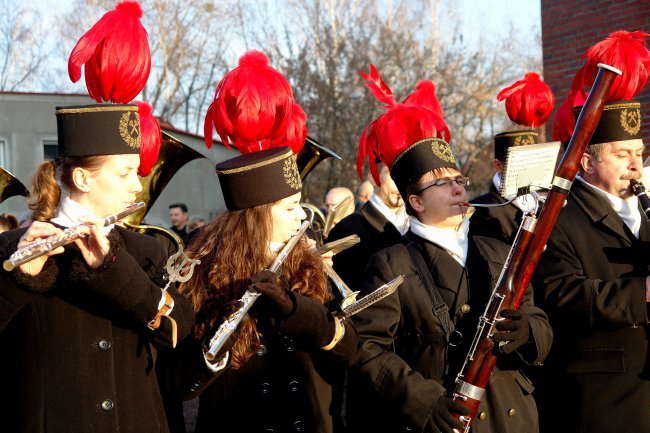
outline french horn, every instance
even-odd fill
[[[304,180],[316,166],[326,159],[331,158],[341,160],[342,158],[336,153],[330,149],[322,145],[312,138],[308,136],[305,142],[303,149],[298,153],[296,162],[300,175],[301,180]],[[322,245],[324,241],[323,233],[326,227],[326,219],[324,214],[318,207],[308,203],[301,203],[302,207],[308,215],[308,219],[311,223],[310,232],[311,237],[317,242],[317,245]]]
[[[27,188],[16,177],[6,170],[0,166],[0,203],[13,196],[22,195],[20,196],[29,197],[29,192]]]
[[[144,202],[146,206],[141,210],[131,215],[123,220],[125,227],[132,231],[146,234],[156,237],[166,245],[169,253],[172,254],[184,245],[181,238],[171,230],[165,227],[154,225],[140,224],[144,218],[171,179],[179,169],[189,162],[196,159],[205,158],[205,156],[196,151],[171,135],[163,131],[160,152],[157,160],[148,176],[141,178],[142,190],[136,197],[136,201]]]

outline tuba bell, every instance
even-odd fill
[[[300,174],[300,177],[303,182],[310,172],[322,161],[329,158],[342,159],[337,153],[319,143],[311,137],[307,137],[304,147],[297,155],[296,163]],[[317,245],[322,245],[324,238],[323,234],[326,226],[326,219],[322,211],[317,207],[308,203],[301,203],[302,208],[305,210],[311,223],[309,231],[311,236],[317,243]]]
[[[2,167],[0,167],[0,203],[13,196],[22,195],[20,196],[29,197],[29,192],[27,188],[13,175]]]
[[[193,160],[206,157],[171,135],[163,131],[159,155],[157,160],[148,176],[141,178],[142,190],[136,197],[136,201],[146,202],[145,208],[131,215],[123,220],[125,227],[132,231],[151,235],[161,240],[171,255],[184,245],[181,238],[171,230],[161,226],[140,224],[170,180],[182,166]]]

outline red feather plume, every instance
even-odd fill
[[[607,38],[589,48],[581,58],[587,60],[575,77],[572,86],[572,93],[580,93],[586,98],[586,88],[590,88],[595,80],[598,63],[603,63],[621,70],[623,75],[616,77],[608,95],[607,101],[624,100],[632,99],[637,93],[641,91],[647,82],[650,71],[650,54],[647,47],[645,38],[650,34],[640,31],[632,32],[621,30],[610,34]]]
[[[429,107],[440,106],[435,97],[435,88],[425,84],[418,90],[422,93],[411,95],[405,101],[411,98],[409,104],[395,102],[392,92],[372,64],[369,75],[361,72],[361,76],[366,80],[365,84],[379,101],[385,104],[386,112],[365,128],[360,137],[357,158],[357,173],[362,179],[364,160],[368,160],[371,173],[375,181],[380,185],[376,157],[389,167],[402,152],[417,141],[428,138],[442,138],[449,135],[449,131],[442,117],[442,109],[437,113]],[[420,99],[425,101],[420,105],[416,102]],[[432,95],[435,100],[430,99]]]
[[[442,122],[438,125],[438,129],[442,132],[442,137],[445,141],[449,142],[451,138],[449,129],[447,125],[444,121],[444,116],[442,108],[436,94],[435,84],[429,80],[423,80],[418,82],[414,91],[404,99],[403,104],[424,107],[429,109],[436,113]]]
[[[376,99],[388,106],[395,105],[396,101],[390,88],[384,81],[373,64],[371,63],[369,75],[362,71],[359,73],[364,80],[364,85],[369,89]]]
[[[237,67],[225,75],[217,87],[214,100],[208,110],[204,125],[204,134],[207,148],[212,148],[212,131],[213,125],[222,141],[228,148],[231,144],[244,154],[284,144],[287,132],[287,124],[290,116],[300,117],[298,112],[291,114],[294,101],[291,88],[285,77],[268,64],[268,59],[261,51],[250,51],[242,56]],[[298,136],[298,129],[292,131],[295,140]]]
[[[140,21],[142,11],[138,2],[126,0],[118,4],[115,9],[107,13],[89,30],[80,38],[69,57],[68,70],[70,78],[75,83],[81,78],[81,67],[85,64],[85,81],[90,96],[98,102],[128,103],[142,91],[150,74],[151,64],[151,56],[146,31]]]
[[[278,139],[272,141],[270,147],[276,147],[287,146],[291,148],[294,154],[298,154],[304,146],[307,136],[306,115],[303,109],[298,103],[294,102],[291,106],[286,118],[285,128],[283,136]]]
[[[505,100],[506,110],[509,117],[514,123],[524,126],[535,128],[545,123],[552,113],[554,108],[554,96],[549,86],[542,81],[537,73],[529,72],[524,78],[501,90],[497,96],[497,100],[501,101]]]
[[[158,159],[162,138],[160,125],[157,120],[153,115],[151,106],[148,102],[132,101],[137,105],[141,132],[140,160],[140,164],[138,168],[138,174],[143,177],[147,176]]]
[[[572,136],[576,123],[573,108],[584,104],[585,100],[584,95],[578,93],[574,95],[570,94],[559,107],[555,115],[553,125],[552,136],[553,140],[564,142],[568,142]]]

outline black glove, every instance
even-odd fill
[[[455,418],[452,414],[463,415],[468,415],[470,411],[468,408],[459,403],[454,401],[443,394],[437,401],[434,407],[430,418],[427,423],[429,431],[437,433],[439,432],[446,433],[455,433],[453,429],[462,430],[463,426],[459,419]]]
[[[521,310],[511,309],[503,309],[500,314],[503,317],[510,320],[502,320],[497,322],[496,329],[500,332],[493,335],[493,339],[497,342],[503,342],[507,344],[499,344],[499,350],[504,353],[509,354],[528,342],[530,335],[530,326],[526,315]]]
[[[279,276],[271,271],[265,270],[257,274],[250,278],[249,290],[262,294],[264,299],[258,299],[255,309],[258,311],[263,310],[268,314],[277,319],[285,319],[290,316],[294,309],[294,302],[286,289],[282,286]]]

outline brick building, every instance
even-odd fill
[[[551,88],[556,96],[556,110],[567,96],[574,76],[581,65],[581,57],[588,48],[616,30],[626,30],[630,31],[641,30],[650,33],[650,0],[541,0],[542,33],[544,80]],[[643,134],[646,149],[650,149],[650,84],[635,98],[642,102]],[[548,137],[551,137],[552,120],[546,123]]]

